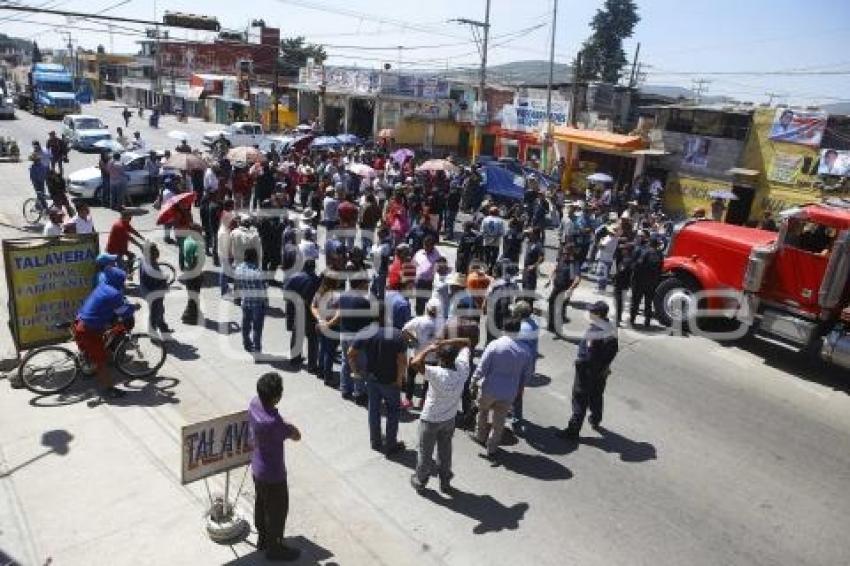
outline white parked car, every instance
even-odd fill
[[[129,151],[121,155],[121,159],[128,177],[127,194],[132,197],[151,195],[148,181],[149,175],[146,167],[147,153]],[[70,194],[83,199],[93,199],[100,198],[100,193],[102,182],[100,169],[95,166],[76,171],[70,174],[68,178],[67,189]]]
[[[234,122],[233,124],[222,129],[206,132],[203,137],[202,144],[209,148],[219,139],[222,134],[228,141],[231,147],[246,146],[251,146],[264,143],[265,135],[262,125],[258,123],[248,122]]]
[[[62,123],[62,133],[67,137],[70,147],[82,151],[93,151],[99,149],[94,145],[100,141],[113,139],[106,125],[98,118],[93,116],[77,114],[71,114],[64,117]]]

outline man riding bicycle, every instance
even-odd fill
[[[108,358],[104,335],[110,329],[119,322],[131,327],[133,323],[133,312],[139,307],[126,301],[123,293],[126,276],[121,269],[110,267],[103,271],[103,279],[87,297],[77,314],[73,328],[74,339],[79,350],[95,369],[98,391],[100,398],[113,399],[123,397],[126,392],[113,386],[111,375],[106,365]]]
[[[109,254],[117,256],[118,267],[126,272],[130,272],[135,255],[129,251],[129,243],[131,242],[142,250],[144,243],[144,239],[138,231],[131,226],[132,215],[128,209],[122,207],[120,219],[116,220],[111,227],[105,250]]]

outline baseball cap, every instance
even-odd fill
[[[96,259],[96,265],[99,267],[104,267],[117,262],[117,255],[113,254],[105,253],[100,253]]]

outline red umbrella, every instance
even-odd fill
[[[160,225],[172,223],[177,215],[177,209],[186,207],[190,208],[195,198],[195,192],[184,192],[172,197],[163,204],[157,218],[156,224]]]

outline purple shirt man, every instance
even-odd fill
[[[253,445],[251,464],[253,475],[257,480],[269,483],[278,483],[286,480],[286,473],[284,451],[284,441],[291,436],[291,425],[284,421],[276,407],[272,408],[265,407],[258,397],[254,397],[249,404],[249,419]]]
[[[254,478],[255,496],[255,525],[258,535],[256,546],[260,550],[266,550],[266,558],[273,560],[291,560],[297,557],[298,551],[285,545],[283,539],[289,504],[289,498],[284,455],[284,440],[298,441],[301,437],[300,431],[293,425],[284,421],[276,408],[282,397],[283,385],[281,376],[275,372],[269,372],[260,377],[257,384],[257,396],[249,403],[249,421],[253,447],[251,465]]]

